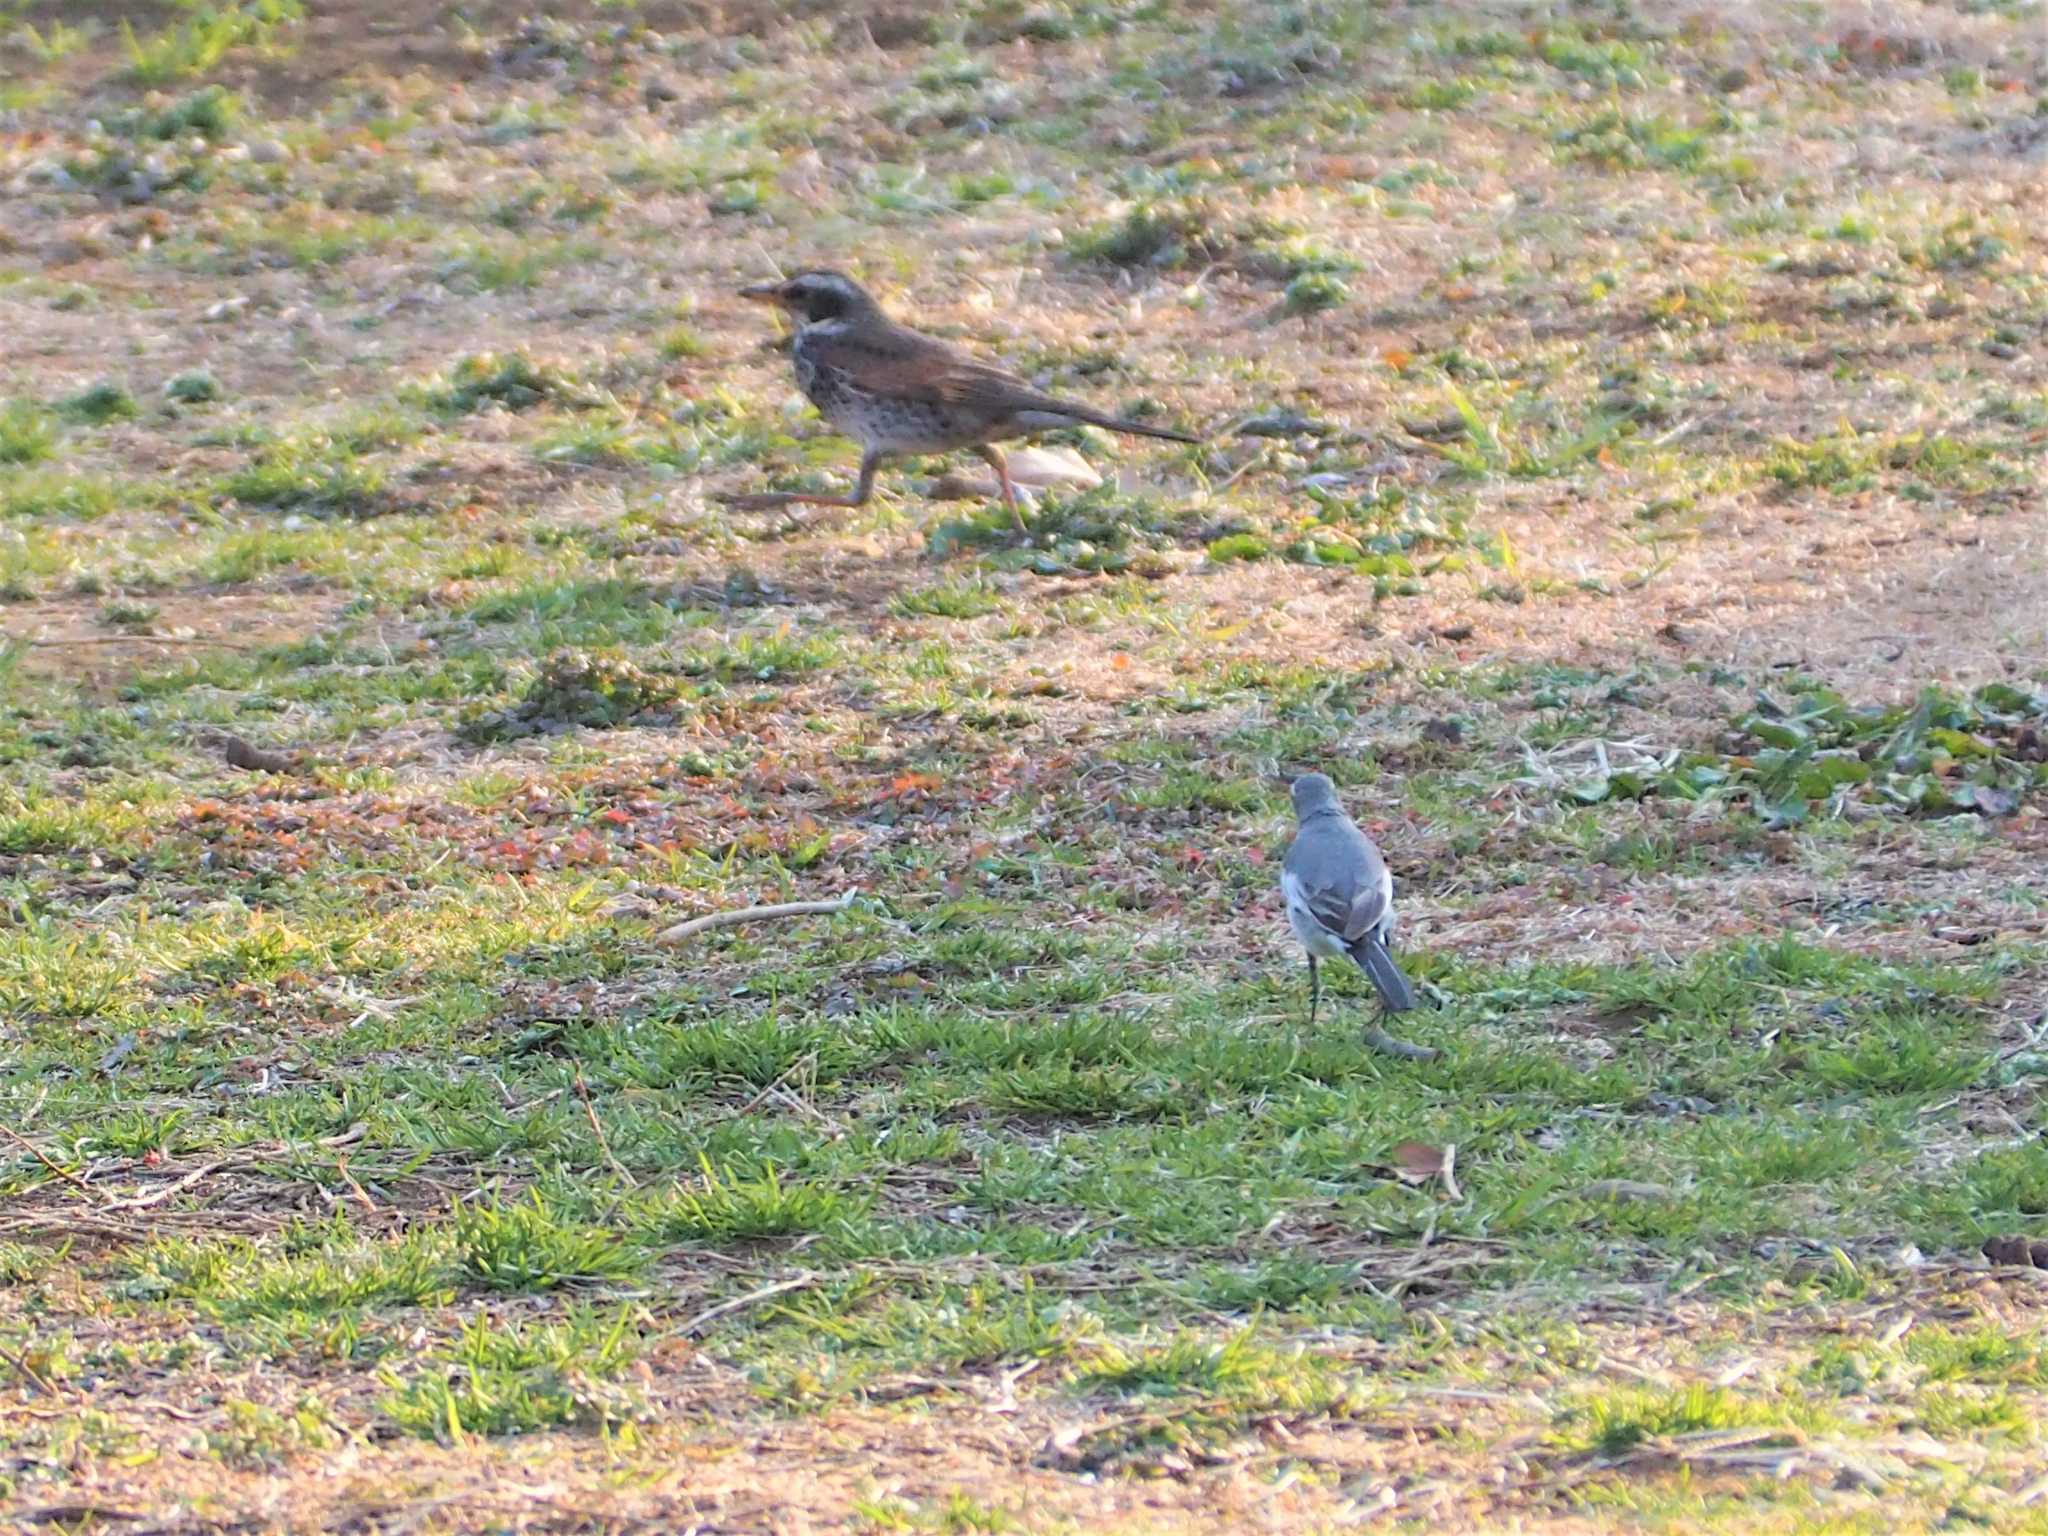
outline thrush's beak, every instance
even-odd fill
[[[746,286],[738,290],[740,296],[759,302],[778,303],[782,302],[782,284],[777,281]]]

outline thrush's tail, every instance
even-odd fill
[[[1120,433],[1186,443],[1197,443],[1203,440],[1199,436],[1175,430],[1112,417],[1086,408],[1066,406],[1064,412],[1076,420],[1108,430]]]
[[[1416,1008],[1417,999],[1411,983],[1395,962],[1379,933],[1367,933],[1351,947],[1351,955],[1367,974],[1388,1012],[1404,1012]]]

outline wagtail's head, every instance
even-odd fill
[[[1296,778],[1291,787],[1291,798],[1298,819],[1304,820],[1317,813],[1341,811],[1332,780],[1320,773],[1312,773]]]

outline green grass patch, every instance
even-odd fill
[[[636,1395],[616,1379],[640,1354],[641,1331],[632,1309],[603,1310],[581,1304],[570,1308],[558,1321],[529,1322],[478,1315],[451,1342],[429,1354],[422,1368],[403,1378],[387,1369],[384,1380],[393,1388],[380,1405],[385,1416],[404,1433],[459,1445],[467,1435],[508,1436],[579,1423],[601,1429],[645,1415]]]
[[[109,382],[100,382],[58,402],[58,413],[66,420],[92,426],[103,426],[115,421],[130,420],[141,414],[134,399],[123,387]]]
[[[363,462],[361,445],[324,433],[292,438],[262,450],[248,466],[221,478],[217,485],[218,495],[257,509],[322,517],[359,518],[377,516],[392,506],[386,473],[380,466]]]
[[[452,416],[472,413],[489,403],[516,412],[552,401],[576,401],[582,394],[569,375],[522,352],[501,354],[478,354],[460,358],[447,373],[422,387],[419,397],[432,409]]]
[[[121,19],[121,34],[128,61],[128,76],[140,86],[159,86],[211,72],[232,49],[247,46],[274,46],[280,32],[305,19],[303,0],[220,0],[216,3],[193,3],[183,6],[184,16],[160,32],[140,37],[126,18]]]
[[[486,742],[572,728],[605,730],[671,718],[680,704],[683,685],[679,679],[641,669],[620,657],[565,651],[548,657],[517,701],[507,708],[477,712],[464,719],[463,734],[473,741]]]
[[[535,1292],[628,1279],[645,1270],[647,1255],[604,1228],[576,1221],[551,1207],[536,1192],[523,1200],[500,1203],[473,1202],[457,1209],[451,1226],[460,1274],[469,1282],[495,1291]]]
[[[847,1192],[830,1187],[803,1183],[785,1184],[772,1164],[757,1175],[720,1171],[706,1161],[701,1188],[678,1187],[665,1198],[641,1208],[635,1215],[636,1226],[649,1240],[720,1246],[826,1231],[861,1214],[862,1201]]]
[[[34,401],[15,400],[0,409],[0,465],[32,465],[49,459],[55,451],[57,434],[51,415]]]

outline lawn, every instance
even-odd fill
[[[2048,1533],[2048,504],[2048,14],[2037,0],[1861,6],[977,0],[956,7],[408,0],[0,1],[0,1528],[42,1532],[1293,1532]],[[1036,495],[1021,533],[964,456],[895,464],[857,512],[748,514],[721,496],[848,486],[858,457],[796,394],[780,324],[736,289],[810,266],[854,271],[898,314],[1105,412],[1205,431],[1197,446],[1059,432],[1104,481]],[[1316,1025],[1276,888],[1293,774],[1326,771],[1394,869],[1423,1062],[1372,1051],[1370,987],[1329,967]],[[689,919],[780,901],[838,908],[670,935]]]

